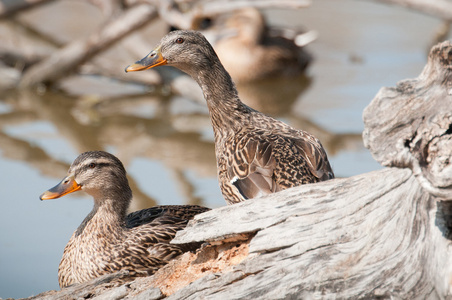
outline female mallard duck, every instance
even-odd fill
[[[236,11],[229,15],[219,19],[220,25],[223,29],[221,31],[231,32],[218,40],[214,45],[217,54],[220,60],[235,82],[248,82],[281,75],[296,76],[302,73],[306,68],[311,60],[311,56],[301,47],[297,46],[293,40],[280,35],[272,35],[261,12],[257,9],[252,7],[247,7]]]
[[[126,215],[132,196],[124,168],[120,160],[111,154],[101,151],[93,151],[81,154],[72,164],[67,175],[58,185],[47,191],[40,196],[40,200],[54,199],[79,190],[83,190],[94,198],[94,207],[71,237],[65,248],[59,267],[58,275],[60,287],[64,287],[77,283],[81,283],[105,274],[127,269],[131,277],[151,275],[169,260],[186,251],[193,250],[197,245],[177,245],[169,244],[178,230],[182,230],[195,215],[208,210],[207,208],[193,205],[176,206],[157,206],[139,211]]]
[[[200,85],[207,103],[214,132],[218,174],[221,189],[227,203],[231,204],[271,193],[302,184],[317,182],[334,178],[326,153],[319,140],[307,132],[295,129],[284,123],[267,116],[249,107],[240,101],[235,87],[230,76],[221,63],[212,47],[202,34],[194,31],[174,31],[167,34],[161,41],[158,47],[141,60],[127,67],[125,71],[139,71],[166,64],[175,67],[188,74]]]

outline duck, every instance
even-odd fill
[[[215,27],[222,28],[218,30],[219,34],[213,46],[220,60],[236,84],[253,82],[262,80],[268,78],[280,77],[285,78],[295,78],[302,74],[308,66],[312,60],[312,56],[303,47],[296,44],[295,39],[298,35],[292,32],[290,37],[285,31],[269,28],[263,15],[256,7],[246,7],[222,16],[217,19]]]
[[[124,270],[128,271],[128,278],[151,275],[174,258],[185,252],[194,250],[200,245],[196,244],[178,245],[170,243],[178,231],[184,229],[188,223],[195,215],[210,210],[204,207],[195,205],[166,205],[156,206],[127,214],[132,197],[132,192],[129,186],[124,166],[116,156],[104,151],[88,151],[79,155],[71,165],[66,176],[59,184],[40,195],[41,200],[55,199],[77,191],[81,190],[92,196],[94,200],[94,207],[74,233],[65,247],[58,271],[59,284],[61,288],[91,280],[102,275]]]
[[[217,163],[217,171],[220,188],[227,204],[233,204],[247,200],[260,197],[302,184],[314,183],[335,178],[325,150],[320,141],[308,132],[296,129],[283,122],[266,115],[244,104],[240,99],[233,80],[220,61],[213,47],[200,32],[189,30],[171,31],[162,38],[158,46],[142,59],[126,67],[125,72],[140,71],[164,65],[173,66],[191,76],[200,86],[208,108],[214,135],[215,151]]]

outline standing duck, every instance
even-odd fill
[[[227,203],[231,204],[279,191],[290,187],[332,179],[334,175],[325,151],[319,140],[307,132],[295,129],[284,123],[263,114],[249,107],[240,101],[236,88],[230,76],[221,63],[211,45],[201,33],[194,31],[172,31],[162,38],[159,45],[144,58],[126,68],[126,72],[143,70],[162,65],[174,66],[192,77],[200,86],[207,103],[214,132],[218,176],[221,190]]]
[[[112,273],[121,270],[128,270],[130,278],[150,275],[170,260],[187,251],[194,250],[198,245],[174,245],[170,243],[178,230],[184,229],[188,222],[197,214],[207,211],[207,208],[193,205],[173,206],[157,206],[132,213],[128,215],[126,213],[132,198],[132,193],[128,183],[125,170],[120,160],[111,154],[101,151],[93,151],[80,154],[72,164],[66,177],[57,185],[40,196],[41,200],[54,199],[79,190],[83,190],[94,198],[94,207],[78,228],[73,234],[65,248],[59,267],[58,275],[61,288],[77,283],[81,283],[108,273]]]

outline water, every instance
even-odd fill
[[[196,103],[184,97],[169,95],[161,96],[138,85],[130,85],[94,77],[86,77],[66,81],[67,85],[78,92],[75,96],[49,91],[42,93],[19,91],[0,95],[0,180],[2,215],[0,219],[0,297],[27,297],[51,289],[58,289],[57,269],[65,244],[92,206],[91,200],[81,192],[56,200],[40,202],[38,198],[41,193],[58,183],[75,157],[83,151],[97,149],[107,150],[118,156],[125,164],[134,194],[133,211],[156,204],[174,204],[195,203],[213,207],[225,205],[218,187],[211,129],[205,105]],[[255,93],[266,89],[241,87],[242,99],[252,106],[300,128],[310,131],[321,139],[328,153],[337,177],[353,176],[380,168],[362,144],[361,133],[363,129],[362,111],[382,86],[394,86],[397,81],[418,76],[426,62],[426,54],[439,21],[401,8],[360,1],[315,1],[311,8],[300,11],[271,10],[266,12],[272,23],[291,26],[299,26],[318,31],[319,39],[308,47],[316,58],[308,72],[310,82],[292,98],[272,100],[254,99]],[[64,20],[59,19],[62,3],[56,3],[27,14],[27,21],[40,20],[46,31],[61,27],[63,21],[68,35],[57,36],[60,41],[67,41],[70,36],[78,37],[88,33],[99,24],[99,13],[92,8],[80,28],[74,13],[67,9]],[[126,55],[121,43],[111,51],[121,68],[144,55],[147,51]],[[161,29],[151,36],[149,50],[163,33]],[[79,12],[88,7],[70,0],[66,5],[76,5]],[[3,21],[0,25],[0,33],[11,27]],[[120,94],[126,95],[117,99],[109,96]],[[42,22],[42,15],[47,15],[46,22]]]

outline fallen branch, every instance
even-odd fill
[[[13,16],[19,12],[21,12],[38,6],[44,4],[54,1],[55,0],[34,0],[12,1],[8,1],[2,0],[4,1],[0,1],[0,19],[5,18],[9,18]]]
[[[239,9],[251,6],[262,9],[265,8],[274,8],[297,9],[307,7],[311,5],[311,0],[284,0],[280,1],[272,0],[259,0],[253,1],[241,0],[229,1],[225,0],[213,1],[195,1],[191,3],[184,3],[182,10],[178,4],[179,1],[169,0],[160,0],[158,3],[160,17],[172,26],[182,29],[199,29],[200,20],[233,11]]]
[[[377,0],[380,2],[397,5],[418,11],[447,21],[452,21],[452,1],[442,0],[429,1],[427,0]]]
[[[141,27],[157,17],[157,12],[155,8],[147,4],[141,4],[130,8],[116,18],[112,19],[107,23],[97,32],[84,39],[73,41],[46,59],[30,67],[23,76],[19,86],[24,87],[29,87],[41,83],[52,83],[57,80],[69,75],[78,68],[82,64],[90,59],[97,54],[113,44],[129,33]]]

